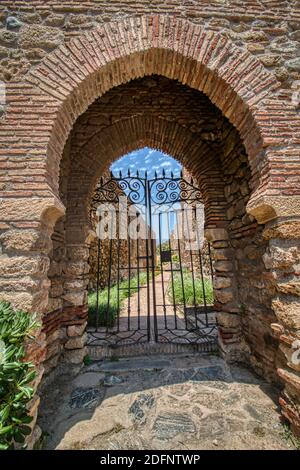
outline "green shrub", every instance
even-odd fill
[[[195,277],[194,282],[191,272],[183,272],[183,287],[182,282],[181,274],[175,272],[173,279],[173,287],[172,285],[172,276],[169,284],[168,293],[169,297],[177,304],[182,304],[185,298],[186,306],[190,306],[194,304],[194,297],[196,305],[200,305],[204,303],[203,289],[204,290],[206,302],[208,305],[213,303],[214,300],[213,295],[213,288],[212,281],[207,278],[202,280]],[[174,294],[175,300],[173,297],[173,289],[174,287]]]
[[[34,390],[30,385],[36,376],[33,364],[29,362],[24,362],[25,352],[24,343],[26,338],[30,338],[32,330],[38,326],[35,317],[25,312],[18,310],[14,310],[8,302],[0,302],[0,450],[14,449],[16,443],[24,444],[26,435],[31,434],[31,429],[29,425],[33,418],[28,415],[27,406],[28,402],[33,398]]]
[[[113,327],[115,323],[118,313],[120,307],[121,309],[123,301],[138,291],[138,285],[143,287],[147,282],[147,275],[145,272],[141,272],[139,276],[139,283],[137,276],[130,279],[130,290],[129,287],[129,280],[120,281],[118,294],[118,286],[116,285],[111,286],[110,291],[106,288],[100,291],[98,295],[98,325],[101,326]],[[96,326],[97,308],[97,292],[90,292],[88,296],[88,308],[89,306],[88,322],[90,326]],[[108,303],[108,293],[109,295],[109,306]],[[152,278],[150,274],[148,278]]]

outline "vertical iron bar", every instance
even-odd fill
[[[159,247],[160,253],[161,277],[162,286],[163,300],[163,307],[164,317],[165,327],[167,330],[167,323],[166,308],[165,289],[163,269],[163,264],[161,260],[161,255],[162,251],[161,247],[162,239],[161,220],[161,212],[159,212],[159,220],[158,218],[159,224]]]
[[[136,250],[137,268],[137,287],[138,305],[138,329],[140,330],[141,327],[140,322],[140,272],[139,253],[139,238],[137,234],[136,245]]]
[[[97,275],[96,294],[96,332],[98,331],[99,323],[99,301],[100,275],[100,238],[98,238],[98,242],[97,247],[98,245],[97,258]]]
[[[184,281],[182,265],[180,240],[179,237],[178,218],[177,210],[175,209],[174,213],[175,215],[175,219],[176,223],[175,224],[177,231],[177,238],[178,252],[179,260],[180,272],[182,289],[183,297],[183,303],[184,313],[185,325],[186,329],[188,328],[187,323],[186,301],[185,296]],[[180,210],[182,211],[182,207]]]
[[[130,322],[131,306],[130,302],[131,298],[131,245],[130,234],[128,231],[127,241],[128,261],[128,278],[127,282],[128,290],[128,312],[127,310],[128,316],[128,331],[130,331]],[[129,213],[128,216],[128,227],[130,223]]]
[[[195,325],[197,328],[197,321],[196,302],[196,298],[195,279],[194,270],[193,259],[193,255],[192,250],[190,245],[190,256],[191,268],[192,278],[193,292],[193,296],[195,320],[196,324]],[[190,234],[191,234],[190,230],[189,221],[189,212],[187,212],[191,209],[187,209],[186,213],[187,215],[187,232],[189,243],[191,243]]]
[[[171,237],[169,218],[169,210],[167,213],[167,225],[169,245],[170,257],[171,277],[172,294],[173,300],[174,320],[175,325],[175,329],[177,329],[177,316],[176,299],[175,295],[174,278],[173,266],[172,257],[172,249],[170,235]]]
[[[147,231],[146,236],[145,242],[146,244],[146,262],[147,284],[147,338],[149,342],[151,338],[151,333],[150,312],[150,284],[149,269],[150,271],[149,262],[149,244],[148,221],[149,215],[148,210],[149,212],[148,203],[148,185],[147,178],[146,175],[144,180],[145,200],[145,226]]]
[[[120,330],[120,282],[120,226],[118,223],[118,243],[117,262],[117,332],[121,331]],[[116,220],[120,221],[120,215],[118,210],[117,215],[118,219]]]
[[[157,316],[156,307],[156,302],[155,281],[155,268],[154,263],[155,259],[154,250],[154,241],[152,235],[152,230],[153,226],[152,224],[152,220],[153,214],[152,216],[151,195],[151,184],[148,180],[148,190],[149,212],[149,223],[151,250],[151,260],[152,288],[153,310],[154,332],[155,342],[159,341],[158,340]]]
[[[108,288],[107,306],[106,313],[106,330],[108,334],[108,317],[110,305],[110,299],[111,283],[111,279],[112,261],[112,234],[111,232],[110,241],[110,252],[109,265]]]

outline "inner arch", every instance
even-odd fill
[[[268,283],[262,259],[266,246],[261,236],[262,229],[255,220],[246,213],[246,205],[252,192],[252,176],[247,153],[237,131],[205,95],[178,82],[158,75],[151,75],[114,88],[99,98],[78,118],[65,147],[60,170],[60,196],[67,209],[66,217],[58,223],[53,237],[55,254],[66,253],[59,263],[64,263],[63,295],[50,294],[49,310],[55,305],[63,309],[86,309],[88,273],[88,252],[91,236],[88,215],[89,203],[98,180],[111,163],[127,153],[147,146],[167,153],[178,160],[195,178],[203,195],[207,236],[214,246],[216,268],[215,307],[218,311],[219,334],[223,350],[229,354],[251,358],[262,369],[275,374],[275,365],[270,367],[269,356],[276,358],[276,343],[271,337],[270,323],[274,317],[272,312],[270,290],[260,291],[260,279]],[[51,281],[55,287],[60,282],[60,275],[54,274]]]

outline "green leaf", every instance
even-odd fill
[[[0,419],[3,423],[4,422],[8,419],[9,413],[11,408],[10,405],[7,405],[1,410],[0,415]]]
[[[6,444],[0,443],[0,450],[8,450],[10,446],[8,445],[10,444]]]
[[[24,443],[25,439],[25,437],[18,429],[14,434],[14,440],[18,443]]]
[[[6,346],[3,340],[0,339],[0,364],[3,364],[5,362],[6,358]]]
[[[33,394],[33,390],[32,387],[28,387],[24,386],[23,387],[19,387],[20,391],[23,392],[28,399],[32,399],[31,398]]]
[[[19,427],[21,428],[19,428],[21,432],[25,435],[30,435],[31,431],[32,431],[31,427],[27,426],[23,426],[25,425],[21,426]]]
[[[22,423],[27,424],[31,423],[33,419],[33,416],[27,415],[23,416],[21,419]]]
[[[30,362],[23,362],[25,355],[24,340],[32,334],[33,329],[37,327],[36,318],[26,312],[19,310],[15,311],[9,302],[0,302],[0,406],[0,450],[10,449],[14,449],[14,441],[23,444],[25,440],[25,435],[29,435],[31,432],[30,424],[33,418],[27,414],[26,407],[34,392],[31,386],[27,386],[36,378],[35,366]]]
[[[19,385],[23,385],[27,383],[30,383],[36,376],[36,372],[34,371],[32,371],[28,373],[25,377],[19,384]]]
[[[13,425],[10,425],[0,428],[0,435],[3,435],[9,433],[13,430]]]

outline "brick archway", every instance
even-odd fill
[[[69,175],[65,203],[67,209],[65,224],[57,223],[55,239],[61,239],[61,229],[65,234],[67,264],[64,275],[64,287],[63,298],[68,305],[54,303],[50,298],[49,314],[46,320],[48,337],[52,333],[53,310],[58,308],[57,314],[63,306],[66,315],[54,321],[57,327],[75,322],[84,323],[86,311],[86,294],[89,245],[91,238],[89,219],[89,202],[96,184],[102,173],[110,163],[126,153],[147,146],[168,153],[179,160],[195,177],[202,192],[206,211],[206,227],[212,235],[212,240],[215,245],[215,252],[219,252],[218,262],[220,263],[219,279],[216,284],[216,297],[221,299],[218,303],[220,311],[224,311],[224,318],[220,318],[220,331],[224,322],[224,347],[234,355],[239,348],[240,338],[240,326],[238,316],[229,312],[237,313],[239,309],[237,300],[233,300],[232,293],[237,292],[232,251],[228,244],[227,221],[227,204],[224,194],[224,183],[221,172],[221,164],[217,154],[204,142],[186,128],[163,119],[141,116],[134,116],[128,119],[123,119],[95,134],[93,138],[76,153],[72,155],[72,168]],[[54,289],[54,295],[58,295],[55,286],[62,283],[60,274],[51,278]],[[222,266],[226,260],[230,266],[225,274]],[[226,285],[221,284],[225,275]],[[51,336],[47,341],[51,344],[52,340]],[[73,307],[68,306],[72,303]]]
[[[22,155],[20,174],[22,181],[10,187],[0,209],[3,214],[4,251],[11,256],[5,262],[4,272],[13,278],[17,269],[25,278],[22,294],[16,302],[14,292],[8,292],[3,297],[21,304],[23,308],[41,313],[47,311],[48,299],[49,237],[56,221],[65,212],[58,195],[59,166],[65,144],[76,119],[97,98],[113,87],[145,75],[158,74],[174,79],[206,94],[237,129],[247,152],[252,172],[252,196],[248,204],[248,211],[262,223],[271,221],[263,236],[270,241],[269,251],[264,259],[275,290],[273,306],[278,320],[274,327],[274,334],[278,335],[285,358],[279,366],[279,374],[288,386],[282,403],[286,416],[299,427],[299,381],[297,369],[290,361],[292,341],[299,336],[299,304],[297,284],[290,280],[291,273],[297,275],[297,244],[300,233],[298,219],[300,212],[300,200],[295,175],[289,169],[299,149],[298,142],[299,119],[293,107],[277,90],[277,81],[249,52],[236,46],[221,34],[206,30],[187,21],[158,15],[131,19],[109,24],[91,31],[59,47],[51,53],[26,77],[23,86],[10,84],[8,92],[9,105],[3,124],[3,134],[13,131],[17,146],[12,142],[6,153],[8,158]],[[30,353],[39,362],[43,356],[45,344],[41,334],[40,344]],[[20,100],[24,104],[23,116],[17,121]],[[288,266],[281,261],[283,255],[288,259]],[[64,325],[71,326],[67,316]],[[8,166],[8,173],[15,169]],[[25,243],[22,230],[26,231]],[[32,166],[35,172],[32,178]]]
[[[234,45],[229,39],[216,32],[204,30],[187,21],[162,15],[130,19],[106,25],[83,35],[58,48],[50,54],[25,78],[33,87],[32,92],[46,102],[50,111],[46,126],[38,114],[33,120],[32,126],[47,138],[44,153],[47,157],[48,179],[50,186],[56,194],[60,159],[64,145],[75,120],[98,97],[113,87],[145,75],[159,74],[179,81],[205,93],[238,130],[247,151],[252,171],[254,193],[248,209],[263,221],[280,211],[280,203],[273,197],[280,194],[281,187],[287,187],[275,178],[276,168],[283,159],[292,158],[292,149],[283,153],[272,148],[288,143],[296,142],[292,130],[274,134],[273,127],[281,116],[280,110],[285,99],[277,94],[278,83],[256,58],[247,51]],[[285,109],[284,122],[298,120],[292,105],[284,102]],[[296,191],[293,184],[284,201]],[[289,211],[287,203],[284,211]],[[272,196],[266,194],[269,189]]]

